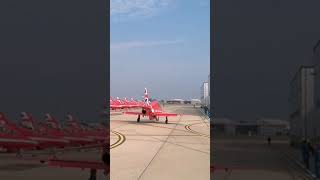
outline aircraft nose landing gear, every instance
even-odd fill
[[[166,115],[166,119],[165,123],[168,124],[168,117]]]
[[[137,122],[140,122],[140,115],[138,115]]]

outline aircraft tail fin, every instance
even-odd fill
[[[31,115],[26,112],[22,112],[20,113],[21,119],[21,124],[26,127],[32,129],[32,130],[35,129],[35,123]]]
[[[51,125],[53,128],[59,128],[59,123],[58,122],[55,118],[50,115],[52,114],[46,113],[45,116],[45,121],[46,123]]]
[[[147,88],[145,88],[144,95],[144,102],[146,105],[150,105],[150,103],[148,93]]]
[[[0,112],[0,125],[4,125],[9,123],[8,122],[6,118],[4,113]]]

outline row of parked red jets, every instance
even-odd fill
[[[167,125],[168,121],[168,117],[171,116],[176,116],[179,114],[164,112],[158,102],[159,101],[154,101],[150,102],[148,92],[146,88],[145,87],[144,96],[144,100],[142,101],[135,101],[132,97],[130,102],[125,97],[123,101],[117,97],[116,101],[110,97],[110,110],[124,109],[128,111],[123,112],[125,113],[123,114],[132,115],[136,115],[137,117],[137,122],[140,122],[141,116],[144,117],[148,117],[149,120],[154,120],[159,121],[160,117],[165,117],[165,122]],[[139,111],[129,112],[128,109],[132,109],[133,108],[138,108],[141,110]]]
[[[20,120],[17,124],[8,120],[4,113],[0,113],[0,148],[2,152],[12,152],[17,153],[18,157],[22,157],[21,152],[27,150],[34,152],[33,150],[41,150],[50,149],[55,153],[56,150],[65,150],[69,148],[73,149],[102,148],[102,161],[89,161],[69,160],[49,157],[49,159],[42,159],[38,162],[45,163],[49,166],[72,168],[91,169],[90,174],[91,177],[95,177],[96,170],[104,170],[105,175],[109,174],[109,161],[110,156],[108,151],[109,147],[109,129],[103,125],[90,125],[81,123],[71,115],[66,115],[66,119],[63,128],[59,121],[49,114],[46,114],[43,122],[37,122],[32,116],[32,115],[22,111]]]
[[[57,149],[61,149],[71,147],[98,146],[97,147],[104,143],[107,143],[109,135],[106,126],[100,125],[94,127],[87,125],[85,126],[83,125],[71,115],[66,115],[66,122],[62,128],[59,122],[54,117],[49,114],[45,114],[45,120],[42,122],[38,122],[29,114],[25,112],[21,112],[21,121],[17,123],[12,122],[8,120],[4,113],[0,113],[0,147],[2,151],[11,152],[16,152],[18,153],[22,150],[26,150]]]

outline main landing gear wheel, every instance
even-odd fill
[[[140,122],[140,115],[138,115],[137,122]]]
[[[97,170],[95,169],[90,169],[90,175],[89,180],[97,180]]]
[[[166,119],[165,123],[168,124],[168,117],[166,117]]]

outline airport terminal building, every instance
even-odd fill
[[[289,128],[289,124],[290,123],[285,120],[266,118],[259,119],[255,121],[235,121],[228,118],[215,118],[211,121],[213,122],[212,129],[217,135],[233,135],[266,136],[276,136],[287,135]]]

